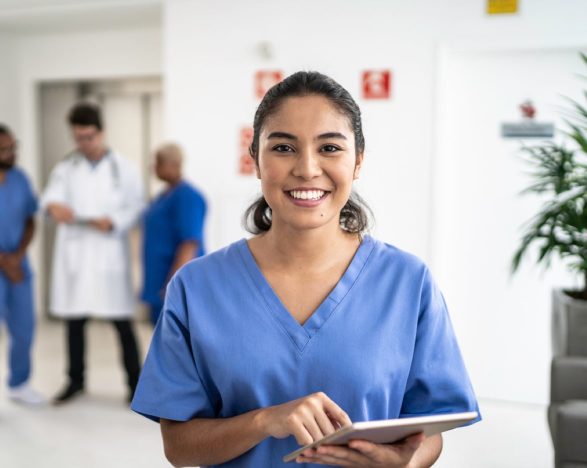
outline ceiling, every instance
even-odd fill
[[[39,34],[94,30],[151,27],[160,27],[162,23],[162,0],[10,0],[0,0],[0,32],[20,34]]]

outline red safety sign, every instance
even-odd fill
[[[364,99],[389,99],[391,96],[391,72],[388,70],[369,70],[362,73],[362,92]]]
[[[273,86],[283,80],[283,73],[279,70],[258,70],[255,75],[255,95],[258,99],[262,99],[268,90]]]
[[[255,166],[253,158],[249,155],[249,148],[253,138],[253,127],[243,127],[240,129],[239,146],[239,157],[238,170],[239,174],[246,175],[251,175],[255,174]]]

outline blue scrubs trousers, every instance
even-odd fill
[[[31,352],[35,323],[33,296],[33,285],[32,276],[28,276],[20,283],[12,283],[0,272],[0,317],[6,324],[9,342],[9,373],[8,384],[12,389],[24,383],[29,379],[31,371]]]

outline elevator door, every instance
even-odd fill
[[[146,79],[110,80],[86,82],[53,82],[40,84],[41,188],[45,187],[52,169],[60,161],[74,148],[67,122],[67,113],[75,103],[85,100],[99,104],[102,110],[106,140],[109,146],[133,162],[141,173],[147,196],[153,196],[161,187],[152,175],[151,162],[153,148],[161,142],[163,122],[162,107],[162,87],[160,78],[148,78]],[[42,265],[38,274],[41,286],[41,307],[44,315],[48,314],[51,267],[55,227],[49,222],[44,222],[42,229]],[[140,240],[140,229],[134,228],[131,233],[133,283],[137,294],[141,283]],[[137,308],[142,315],[142,308],[137,303]]]

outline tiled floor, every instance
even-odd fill
[[[132,413],[125,403],[124,375],[118,361],[118,345],[113,327],[107,323],[93,322],[88,325],[88,392],[70,405],[57,408],[49,406],[37,409],[18,406],[7,400],[4,386],[0,387],[0,468],[115,468],[130,467],[151,468],[171,466],[164,459],[158,425]],[[446,434],[443,455],[435,466],[443,468],[546,468],[552,466],[552,450],[545,419],[545,407],[481,400],[481,408],[484,418],[483,422],[469,428],[456,430]],[[61,323],[44,321],[39,326],[35,350],[35,367],[33,383],[35,387],[47,395],[53,395],[63,383],[64,354],[63,329]],[[0,335],[0,378],[4,383],[6,375],[6,333]],[[152,331],[148,325],[141,324],[138,329],[144,353]]]

